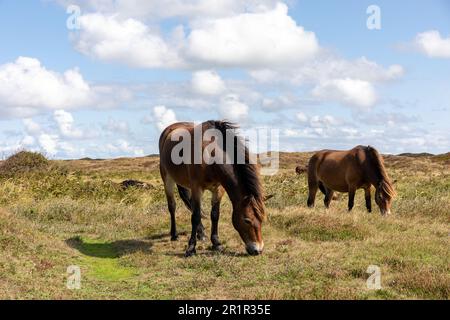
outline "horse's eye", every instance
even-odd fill
[[[251,225],[252,224],[252,220],[248,218],[245,218],[244,221],[245,223]]]

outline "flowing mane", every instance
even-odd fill
[[[227,144],[227,139],[233,139],[234,153],[233,168],[238,180],[240,186],[245,195],[246,200],[251,204],[255,212],[256,217],[262,222],[265,218],[265,213],[263,189],[261,184],[257,165],[250,162],[250,153],[244,140],[235,133],[238,128],[238,126],[232,123],[225,121],[207,121],[206,124],[220,131],[223,137],[224,151],[227,152],[226,148]],[[237,159],[239,153],[243,152],[245,161],[243,164],[238,163]]]
[[[394,189],[391,181],[388,175],[385,168],[383,159],[376,149],[370,146],[366,147],[366,153],[371,161],[375,169],[377,175],[380,180],[380,190],[388,199],[392,199],[397,195]]]

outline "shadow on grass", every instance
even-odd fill
[[[226,250],[220,251],[216,251],[211,248],[213,247],[210,247],[205,250],[197,250],[197,252],[194,256],[211,257],[218,256],[237,257],[250,258],[251,256],[243,252],[235,252]],[[185,257],[185,253],[184,251],[182,252],[168,252],[164,255],[171,256],[186,259],[190,259]]]
[[[147,241],[130,239],[132,240],[121,240],[110,242],[104,242],[96,240],[90,240],[81,238],[77,236],[66,240],[66,244],[71,247],[77,250],[84,255],[92,257],[103,258],[118,258],[126,254],[137,252],[151,253],[152,249],[152,243]]]
[[[144,239],[149,240],[163,240],[167,239],[167,241],[170,237],[170,234],[168,233],[162,233],[158,234],[150,235]],[[186,230],[181,232],[178,232],[178,236],[186,236],[187,234]]]

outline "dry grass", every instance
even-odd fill
[[[251,257],[244,254],[243,244],[231,224],[230,202],[224,201],[219,229],[225,252],[221,254],[212,252],[208,241],[199,243],[197,256],[187,259],[183,258],[190,226],[190,215],[179,201],[177,215],[179,230],[183,232],[178,242],[171,242],[168,237],[169,221],[156,157],[108,160],[51,161],[48,170],[27,170],[0,177],[0,229],[0,298],[52,298],[99,299],[103,298],[160,299],[188,298],[199,299],[233,298],[272,299],[448,299],[450,295],[449,236],[450,208],[450,170],[445,156],[386,157],[386,164],[400,194],[394,203],[392,216],[385,218],[380,216],[377,209],[372,215],[365,212],[362,192],[357,194],[355,210],[351,213],[346,212],[346,194],[333,202],[331,209],[325,210],[320,195],[314,209],[306,209],[307,188],[305,176],[296,176],[295,165],[304,165],[310,157],[309,153],[283,154],[281,158],[281,169],[277,175],[264,178],[264,185],[268,193],[276,195],[266,203],[270,217],[262,230],[266,246],[263,256]],[[82,290],[66,289],[66,268],[70,265],[80,265],[82,272]],[[369,290],[366,285],[367,266],[377,264],[382,271],[382,290]],[[126,179],[135,179],[147,182],[155,187],[148,190],[138,188],[122,189],[118,183]],[[205,210],[209,209],[209,202],[205,200]],[[208,231],[210,221],[204,221]]]

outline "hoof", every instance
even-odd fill
[[[196,250],[197,249],[194,248],[186,250],[185,255],[185,257],[190,257],[196,254]]]
[[[214,245],[212,246],[212,250],[218,252],[222,252],[224,251],[224,247],[220,244],[216,245]]]
[[[173,241],[177,241],[178,239],[178,235],[174,235],[173,237],[172,235],[170,240]]]

